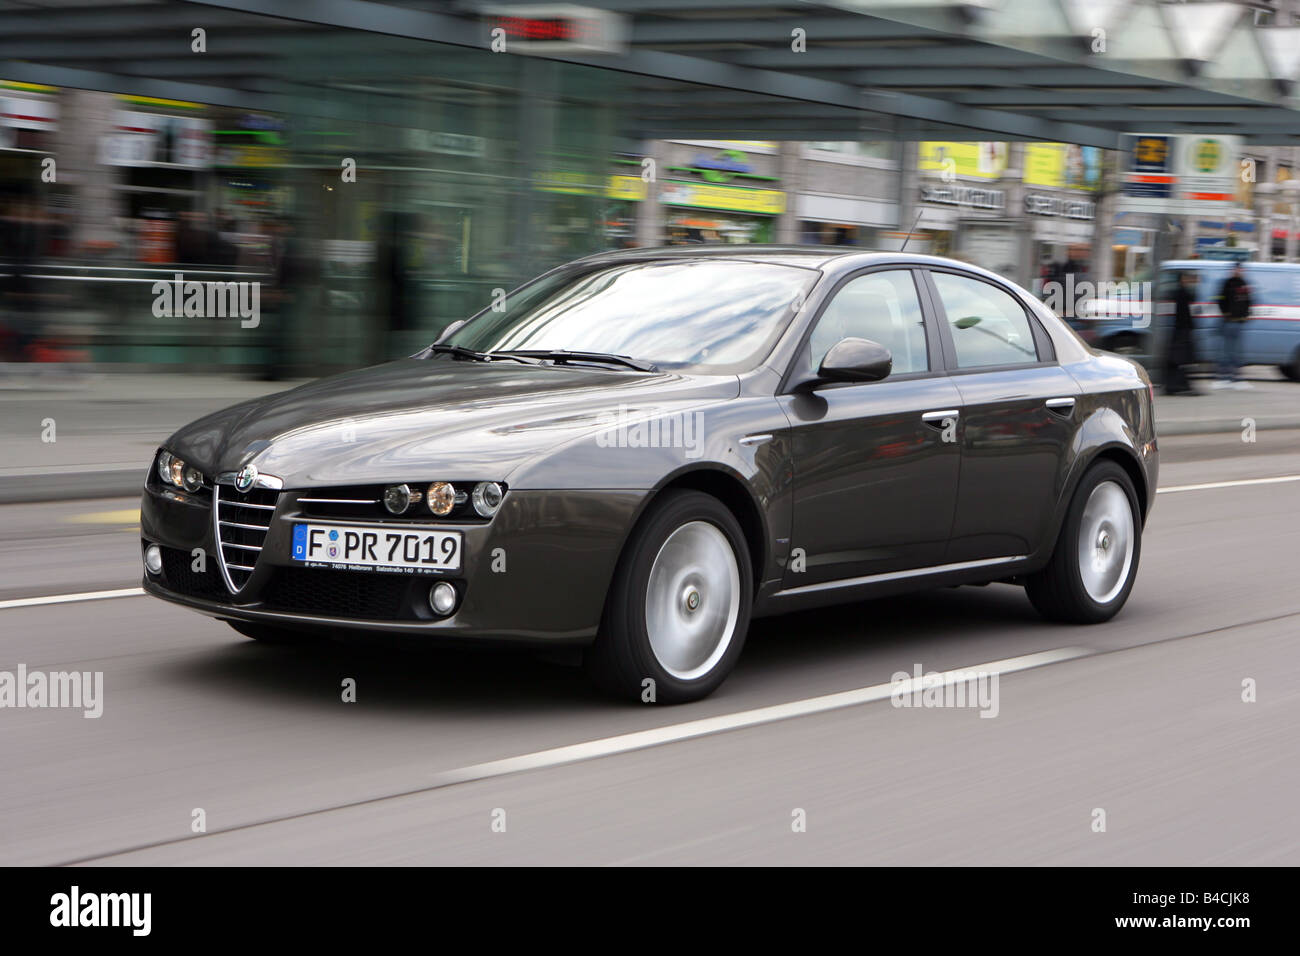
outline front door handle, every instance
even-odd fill
[[[1072,412],[1074,408],[1076,400],[1072,397],[1049,398],[1045,403],[1046,407],[1052,411],[1064,417],[1068,417]]]
[[[955,423],[959,417],[960,411],[957,409],[948,409],[926,412],[921,415],[921,419],[924,423],[937,428],[943,428],[948,421]]]

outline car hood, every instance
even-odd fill
[[[500,361],[489,364],[438,358],[404,360],[327,378],[213,413],[179,430],[165,444],[170,451],[210,473],[234,472],[251,462],[263,473],[282,478],[286,488],[439,479],[508,481],[511,472],[551,448],[609,427],[611,415],[636,416],[657,411],[679,411],[738,395],[739,385],[735,376],[698,377],[667,373],[642,373]]]

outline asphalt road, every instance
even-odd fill
[[[134,500],[117,499],[0,506],[0,671],[103,671],[103,716],[62,709],[0,709],[0,864],[851,863],[880,864],[1300,864],[1295,731],[1300,725],[1300,480],[1204,487],[1243,479],[1300,476],[1300,432],[1262,430],[1251,445],[1232,434],[1164,439],[1160,497],[1147,529],[1137,587],[1124,613],[1107,625],[1081,629],[1040,622],[1019,589],[1003,586],[951,589],[759,622],[735,674],[712,699],[682,708],[612,704],[593,694],[577,670],[519,652],[388,651],[332,646],[307,650],[261,647],[218,623],[139,595],[14,607],[14,600],[136,586],[139,576]],[[944,671],[993,663],[1000,672],[997,717],[983,720],[976,709],[893,708],[886,686],[896,671]],[[357,702],[341,701],[343,679],[356,679]],[[1257,702],[1241,701],[1246,679],[1257,682]],[[194,810],[204,812],[207,833],[192,832]],[[1097,809],[1105,810],[1105,832],[1094,831]]]

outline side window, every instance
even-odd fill
[[[905,269],[870,273],[853,279],[842,286],[822,313],[810,337],[810,355],[813,370],[819,366],[827,351],[841,339],[849,337],[868,339],[889,348],[893,358],[892,375],[929,370],[925,330],[919,298],[912,273]]]
[[[1020,302],[1003,290],[987,282],[950,273],[932,272],[932,276],[944,309],[956,351],[958,368],[966,368],[1034,363],[1038,357],[1028,317]]]

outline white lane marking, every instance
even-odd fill
[[[86,592],[30,598],[24,598],[0,601],[0,609],[7,609],[117,598],[139,596],[145,593],[141,587],[123,589]]]
[[[614,736],[474,765],[436,774],[438,785],[467,782],[619,754],[690,739],[889,699],[896,689],[894,684],[879,684],[852,690]],[[1011,673],[1087,656],[1096,652],[1080,647],[1065,647],[946,671],[939,675],[940,683],[926,686],[943,686],[970,679],[971,672],[982,672],[989,675]],[[914,678],[900,685],[906,691],[912,686]]]
[[[1300,481],[1300,475],[1287,475],[1275,477],[1243,479],[1161,487],[1157,489],[1157,494],[1255,485],[1282,483]]]

